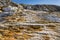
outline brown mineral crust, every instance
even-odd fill
[[[42,37],[46,40],[50,40],[50,37],[47,35],[46,35]]]

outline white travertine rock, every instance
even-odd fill
[[[54,15],[47,15],[43,17],[46,17],[44,18],[53,22],[60,22],[60,18]]]
[[[17,9],[19,8],[15,7],[9,6],[2,9],[6,12],[17,12]]]
[[[53,15],[52,14],[49,14],[49,12],[45,12],[45,11],[34,11],[34,10],[28,10],[28,9],[24,9],[23,6],[17,4],[15,5],[15,4],[12,4],[12,3],[10,4],[11,0],[0,0],[0,5],[1,7],[0,7],[0,38],[1,40],[60,40],[60,23],[58,23],[58,26],[57,23],[53,23],[53,22],[60,22],[60,17],[57,16],[57,13],[55,12],[55,14]],[[45,22],[47,20],[49,21],[47,23]],[[29,7],[29,9],[32,7]],[[47,10],[46,8],[45,10]],[[51,23],[49,23],[51,21]],[[42,21],[43,23],[41,23]],[[17,5],[17,6],[16,6]],[[59,13],[59,12],[58,13]],[[56,15],[55,15],[56,14]],[[60,15],[60,14],[59,15]],[[40,24],[41,23],[41,24]]]

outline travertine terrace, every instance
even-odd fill
[[[11,2],[11,0],[0,0],[0,40],[60,40],[60,12],[58,11],[52,11],[54,12],[50,11],[39,11],[27,9],[25,9],[22,5],[14,3],[15,2]],[[29,7],[28,6],[28,8],[29,8]]]

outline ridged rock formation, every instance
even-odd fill
[[[37,10],[33,9],[34,7],[35,9],[35,6],[33,6],[32,11],[31,9],[27,9],[30,8],[30,5],[29,7],[27,6],[28,8],[24,8],[26,7],[22,5],[11,2],[11,0],[0,0],[0,40],[60,40],[60,11],[59,13],[60,10],[56,11],[53,10],[55,10],[55,6],[52,7],[53,9],[52,10],[54,11],[48,10],[50,11],[45,11],[44,9],[42,10],[38,10],[41,8],[36,7],[37,9],[38,8]],[[60,8],[58,5],[56,9],[59,9]],[[50,6],[46,5],[47,6],[50,7],[47,9],[52,8]],[[41,6],[42,8],[46,6],[42,6]]]

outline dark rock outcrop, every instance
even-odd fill
[[[48,12],[60,11],[60,6],[54,5],[27,5],[21,4],[24,8],[25,9],[33,10],[38,11],[50,11]]]

